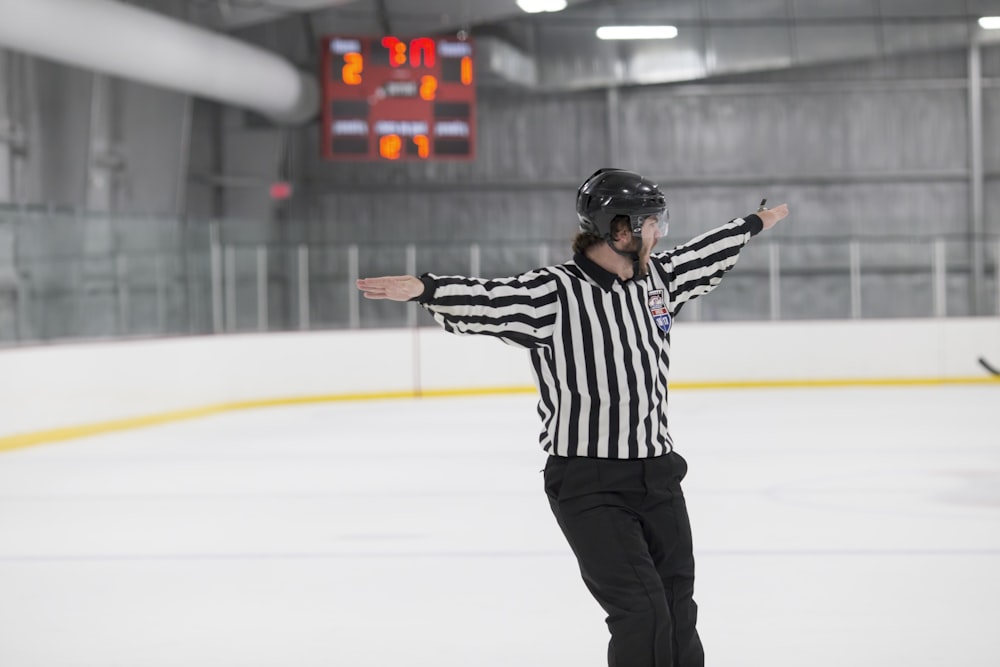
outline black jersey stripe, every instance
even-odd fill
[[[626,312],[627,308],[624,303],[625,299],[615,299],[613,303],[614,320],[619,326],[618,338],[622,351],[622,365],[625,371],[625,387],[629,397],[628,402],[621,402],[616,406],[611,406],[620,412],[623,406],[627,404],[628,414],[625,423],[632,425],[638,423],[638,401],[637,392],[639,384],[634,357],[635,346],[632,327],[628,326],[629,317]],[[620,437],[613,448],[609,450],[609,458],[638,458],[638,442],[635,430],[630,428],[623,443]]]
[[[461,320],[461,324],[464,329],[478,329],[487,334],[492,331],[501,332],[505,329],[515,328],[527,333],[533,330],[546,329],[552,326],[556,320],[555,315],[548,315],[540,318],[534,317],[529,314],[515,311],[509,311],[500,316],[487,314],[465,315]],[[445,316],[450,315],[448,307],[444,307],[438,314]],[[502,318],[502,322],[497,321]]]
[[[504,296],[494,296],[487,293],[475,295],[462,294],[450,295],[445,294],[436,298],[435,303],[440,306],[454,305],[463,306],[478,306],[496,310],[507,308],[518,307],[540,309],[555,302],[557,294],[552,293],[541,293],[538,297],[530,294],[515,294]]]
[[[530,357],[540,395],[537,409],[543,428],[540,433],[539,440],[546,452],[550,451],[553,443],[550,435],[552,420],[556,413],[555,403],[553,399],[553,384],[548,374],[549,365],[546,360],[547,348],[541,348],[533,351]]]
[[[621,396],[619,370],[620,366],[618,362],[623,356],[623,350],[617,338],[617,320],[611,319],[615,316],[610,300],[602,294],[595,308],[596,320],[603,344],[604,364],[607,381],[606,385],[608,393],[604,415],[606,421],[603,437],[597,445],[597,456],[606,458],[609,452],[617,450],[621,420],[620,415]]]
[[[606,378],[598,376],[596,354],[581,354],[576,356],[582,360],[586,379],[586,385],[596,397],[587,397],[581,393],[580,402],[584,422],[579,430],[587,432],[587,436],[577,449],[585,452],[586,456],[597,457],[599,421],[596,408],[601,405],[601,386],[606,382]],[[581,336],[582,350],[598,351],[593,330],[593,291],[590,286],[579,281],[572,281],[571,286],[578,306],[579,328]]]
[[[563,365],[566,390],[563,399],[569,402],[564,414],[565,418],[564,449],[568,456],[581,456],[586,454],[580,451],[580,441],[581,387],[577,361],[583,358],[578,314],[579,308],[573,288],[576,281],[565,280],[563,287],[565,309],[564,310],[561,331],[563,342]]]
[[[492,291],[504,287],[509,287],[517,289],[519,293],[526,290],[543,287],[550,283],[552,279],[547,270],[541,270],[524,275],[520,281],[514,278],[483,280],[460,276],[435,276],[435,281],[438,287],[456,286],[476,288],[480,288],[486,291]]]
[[[715,252],[705,258],[709,261],[691,260],[685,260],[684,262],[675,264],[675,269],[680,273],[702,272],[709,271],[717,272],[721,270],[723,271],[735,263],[739,253],[739,247],[730,247]]]
[[[648,339],[650,316],[645,308],[646,292],[642,284],[637,284],[636,288],[641,297],[636,304],[637,299],[630,299],[627,303],[636,337],[636,345],[640,351],[638,357],[641,368],[641,382],[635,394],[638,423],[641,427],[637,436],[637,446],[640,442],[645,451],[639,456],[646,457],[651,455],[652,448],[651,435],[651,420],[649,414],[649,409],[653,386],[650,358],[656,359],[656,354],[651,354],[651,348]]]

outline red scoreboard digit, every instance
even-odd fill
[[[325,159],[346,161],[459,160],[472,160],[475,156],[475,124],[476,102],[473,75],[473,45],[469,39],[420,37],[406,40],[390,36],[378,38],[327,36],[322,38],[323,113],[322,154]]]

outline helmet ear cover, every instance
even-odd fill
[[[657,185],[636,173],[620,169],[603,168],[591,175],[578,189],[576,204],[580,231],[609,239],[612,234],[612,221],[619,216],[627,216],[633,235],[640,235],[646,219],[651,216],[656,216],[661,235],[666,235],[669,215],[665,198]]]

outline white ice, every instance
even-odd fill
[[[590,597],[546,504],[534,397],[516,396],[339,403],[246,411],[0,454],[0,666],[5,667],[471,667],[599,667],[605,663],[607,635],[603,612]],[[673,391],[669,410],[675,441],[691,466],[685,488],[694,529],[700,628],[710,667],[996,667],[1000,662],[1000,390],[999,383],[975,386],[703,391]]]

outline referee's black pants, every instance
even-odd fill
[[[680,484],[688,468],[682,456],[672,453],[656,458],[623,461],[581,457],[549,457],[545,469],[545,487],[553,513],[576,556],[586,585],[608,615],[607,622],[611,635],[608,654],[609,667],[704,667],[704,653],[696,628],[697,607],[693,599],[694,565],[690,523]]]

